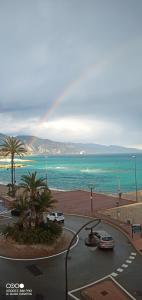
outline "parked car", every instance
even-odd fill
[[[61,212],[52,212],[47,215],[47,220],[49,220],[55,222],[64,223],[64,214]]]
[[[115,245],[115,244],[114,240],[110,234],[105,231],[101,230],[97,230],[99,231],[95,231],[94,234],[95,237],[99,248],[106,249],[113,249]]]
[[[21,210],[17,208],[15,208],[11,210],[11,214],[12,216],[16,216],[19,217],[21,213]],[[30,216],[30,210],[26,210],[25,212],[25,216]]]
[[[14,216],[20,216],[21,212],[18,208],[13,209],[11,211],[11,215]]]

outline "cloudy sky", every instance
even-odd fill
[[[104,144],[115,144],[142,148],[142,17],[142,0],[26,0],[0,0],[0,132],[11,135],[28,134],[59,141],[88,142]]]

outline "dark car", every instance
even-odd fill
[[[21,212],[18,208],[13,209],[11,211],[11,215],[14,216],[20,216]]]
[[[17,216],[18,218],[21,214],[21,210],[17,208],[11,210],[11,215],[13,216]],[[25,214],[24,212],[25,216],[30,216],[30,211],[31,213],[30,208],[29,210],[25,210]]]

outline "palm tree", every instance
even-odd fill
[[[28,200],[26,196],[22,194],[23,195],[19,195],[19,196],[13,204],[13,208],[15,208],[19,210],[20,212],[18,224],[18,226],[19,224],[22,229],[25,222],[26,224],[27,222],[27,214],[28,216],[27,212],[29,211],[29,205]]]
[[[12,196],[15,196],[15,174],[14,176],[15,168],[14,161],[15,155],[21,156],[21,157],[27,152],[24,145],[20,140],[15,137],[11,136],[13,137],[8,136],[3,139],[2,140],[3,143],[0,145],[1,149],[0,148],[0,153],[5,156],[10,156],[11,160],[11,178],[12,192]]]
[[[36,208],[37,202],[38,200],[39,202],[40,197],[44,190],[49,191],[49,190],[47,186],[46,179],[42,177],[38,178],[37,177],[37,173],[36,171],[32,173],[28,172],[28,175],[23,175],[21,176],[21,180],[20,187],[24,188],[24,192],[29,199],[29,206],[31,209],[31,216],[32,222],[30,223],[34,226],[36,225],[37,215],[38,213]]]
[[[44,221],[43,220],[43,212],[48,211],[55,206],[53,205],[58,201],[54,199],[53,198],[50,190],[45,189],[41,194],[37,195],[37,197],[34,204],[35,205],[36,217],[36,225],[38,226],[40,222]]]
[[[46,179],[42,177],[38,178],[37,177],[37,173],[36,171],[32,173],[30,172],[28,172],[28,175],[23,175],[21,176],[21,180],[20,187],[24,188],[25,192],[26,193],[30,195],[30,197],[29,195],[31,201],[34,201],[40,190],[43,189],[47,188]]]

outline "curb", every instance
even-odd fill
[[[34,261],[47,259],[55,257],[63,254],[67,252],[67,249],[64,250],[60,252],[49,256],[34,258],[15,258],[3,256],[0,255],[0,260],[2,257],[2,259],[14,261]],[[77,245],[79,241],[79,237],[77,234],[77,239],[76,241],[70,249],[72,250]],[[63,228],[65,229],[72,232],[74,234],[75,234],[77,233],[73,230],[66,227]]]
[[[106,220],[105,217],[101,216],[100,217],[98,216],[93,217],[85,215],[75,214],[67,214],[67,213],[64,215],[73,216],[87,218],[91,219],[98,218],[102,219],[105,222],[103,223],[108,223],[108,224],[113,226],[113,227],[117,229],[127,237],[133,247],[134,247],[138,254],[140,254],[142,257],[142,252],[138,249],[136,248],[135,244],[134,244],[132,239],[129,235],[123,228],[116,224],[114,224],[112,220]]]
[[[133,247],[134,247],[138,254],[142,255],[142,252],[138,249],[137,248],[134,243],[132,239],[126,231],[120,226],[112,222],[114,221],[110,220],[107,220],[102,216],[101,218],[104,222],[109,224],[110,225],[111,225],[115,228],[117,229],[127,237]]]

